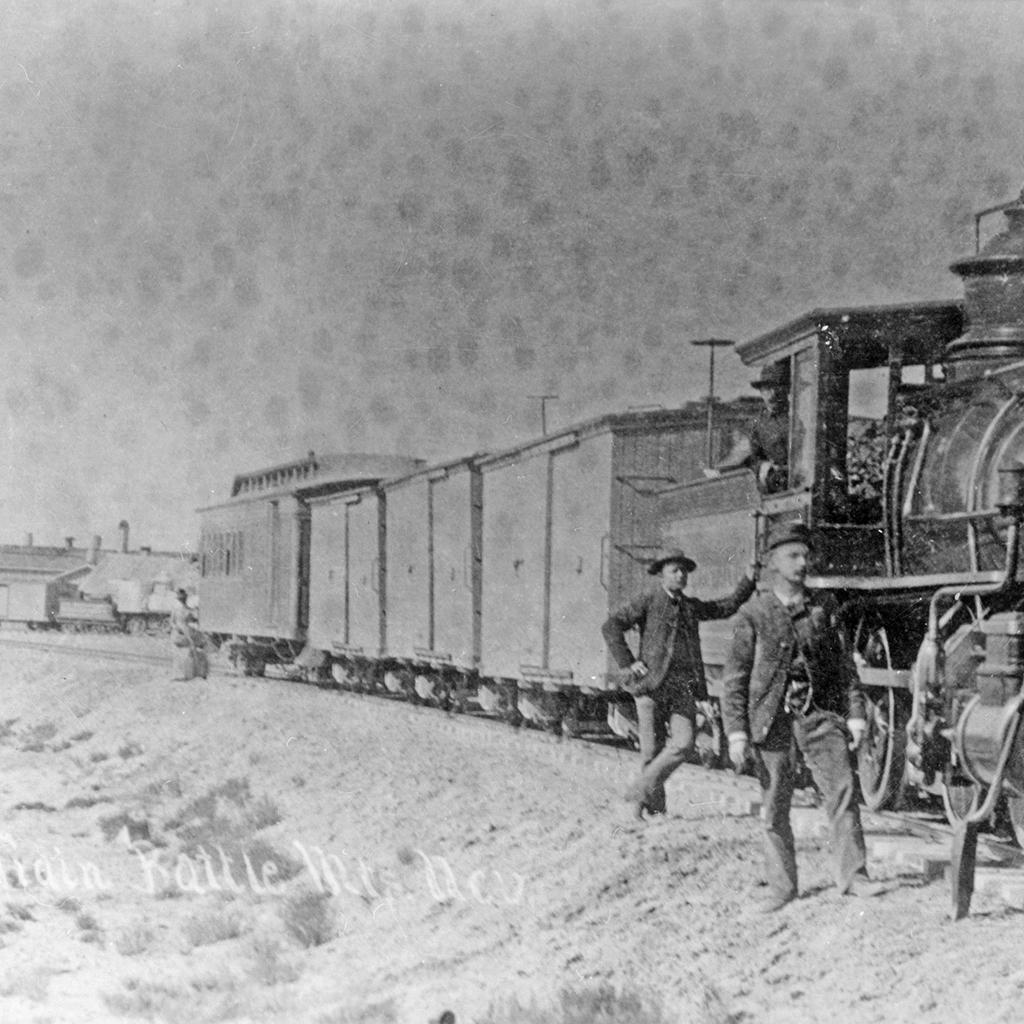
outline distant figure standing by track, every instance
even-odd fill
[[[658,586],[642,594],[610,616],[601,629],[614,661],[624,670],[628,670],[631,680],[626,686],[636,703],[642,773],[626,792],[633,817],[642,821],[645,815],[665,814],[666,808],[664,784],[673,771],[689,757],[695,748],[697,702],[708,698],[698,626],[700,621],[730,617],[755,590],[756,568],[752,565],[731,596],[707,602],[684,594],[689,575],[697,565],[680,550],[668,550],[651,562],[647,572],[660,578]],[[636,627],[641,638],[637,655],[633,654],[624,635]]]
[[[862,741],[866,731],[865,703],[852,657],[837,625],[835,600],[806,591],[805,584],[811,541],[810,530],[800,522],[776,526],[767,537],[767,585],[739,611],[724,672],[723,718],[729,741],[730,758],[738,770],[745,764],[751,747],[762,790],[766,833],[766,875],[770,893],[758,907],[763,912],[775,912],[798,895],[794,839],[790,819],[797,750],[801,752],[823,796],[830,826],[834,876],[840,892],[864,896],[878,895],[883,888],[867,879],[865,849],[850,753]]]
[[[176,600],[170,614],[170,625],[172,642],[175,648],[173,669],[175,680],[190,680],[197,677],[205,679],[208,673],[208,665],[204,639],[197,627],[198,618],[194,610],[188,606],[188,596],[185,589],[179,588],[176,592]]]

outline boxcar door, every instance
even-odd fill
[[[541,666],[543,658],[543,635],[545,576],[545,522],[548,456],[542,452],[526,456],[522,455],[488,470],[484,475],[483,560],[481,672],[490,677],[517,678],[523,665]]]
[[[340,499],[313,506],[311,513],[310,566],[310,590],[309,641],[319,650],[330,650],[332,642],[347,644],[347,617],[346,586],[347,568],[346,506]]]
[[[432,481],[432,505],[434,572],[433,581],[434,637],[433,644],[435,652],[448,656],[454,663],[463,667],[474,667],[478,653],[475,638],[476,603],[474,599],[474,579],[480,565],[480,541],[474,505],[474,472],[462,470]]]
[[[585,438],[578,447],[565,449],[552,455],[550,625],[548,668],[554,672],[572,671],[574,685],[603,686],[607,657],[600,628],[607,615],[608,599],[602,574],[606,567],[610,509],[612,434],[607,433]]]
[[[426,477],[417,477],[412,480],[387,489],[387,587],[386,592],[387,652],[391,655],[410,658],[430,647],[429,626],[430,575],[429,554],[429,519],[428,512],[429,482]]]
[[[377,495],[371,493],[352,505],[346,506],[348,517],[348,538],[347,593],[349,634],[346,643],[368,655],[380,654],[382,627],[379,586],[380,552],[380,524],[379,520],[380,502]]]

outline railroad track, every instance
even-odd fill
[[[445,712],[433,707],[412,704],[391,694],[363,694],[331,687],[326,688],[356,714],[376,715],[383,704],[389,707],[388,714],[416,729],[425,726],[451,734],[494,755],[505,753],[520,760],[526,748],[539,758],[602,776],[616,792],[637,766],[637,753],[621,740],[596,735],[571,739],[533,729],[509,727],[505,722],[482,714]],[[923,807],[899,811],[872,812],[861,809],[870,856],[894,873],[916,875],[928,880],[941,876],[949,862],[953,830],[944,820],[937,820],[934,811]],[[672,785],[684,791],[683,799],[704,813],[757,816],[760,809],[760,788],[754,778],[686,763],[677,770]],[[979,893],[987,886],[1003,893],[1004,901],[1024,910],[1024,851],[1011,842],[984,833],[979,838]],[[166,668],[172,664],[172,657],[152,652],[96,648],[83,645],[11,638],[0,634],[0,645],[77,657],[82,656]],[[807,814],[814,802],[806,793],[795,798],[794,828],[799,834],[824,834],[824,813]],[[289,672],[272,671],[265,677],[267,682],[303,682]],[[212,675],[243,677],[241,672],[219,663],[211,666]]]
[[[0,646],[41,651],[48,653],[93,657],[110,660],[166,666],[172,663],[172,657],[149,652],[95,648],[85,645],[66,643],[57,643],[41,640],[30,640],[0,635]]]

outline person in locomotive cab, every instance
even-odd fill
[[[755,474],[760,491],[766,495],[787,489],[788,483],[790,372],[788,359],[763,366],[759,379],[752,386],[761,392],[765,408],[751,424],[748,433],[716,467],[704,471],[708,478],[715,478],[725,471],[746,467],[751,469]]]
[[[758,909],[767,912],[776,911],[797,897],[797,869],[790,815],[797,748],[801,752],[823,796],[829,821],[835,880],[841,892],[864,896],[878,895],[884,888],[868,879],[865,868],[866,856],[850,753],[860,744],[866,732],[865,703],[854,662],[836,622],[835,599],[811,593],[804,587],[812,536],[801,522],[774,527],[767,538],[767,584],[738,613],[723,675],[724,697],[722,710],[731,760],[738,770],[745,766],[751,748],[762,790],[766,836],[766,874],[770,892]]]
[[[668,550],[649,563],[648,573],[659,578],[659,585],[642,594],[612,614],[602,626],[602,634],[616,663],[630,675],[626,686],[636,704],[642,772],[626,793],[634,819],[643,820],[645,814],[664,814],[666,809],[664,783],[674,770],[690,756],[695,747],[697,702],[708,698],[698,626],[700,621],[730,617],[753,594],[757,567],[751,565],[731,596],[707,601],[683,594],[690,574],[697,566],[682,550]],[[640,638],[638,653],[634,656],[625,634],[636,627]]]

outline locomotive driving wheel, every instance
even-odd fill
[[[907,737],[906,728],[910,715],[909,703],[903,693],[891,687],[875,687],[865,693],[867,721],[867,732],[857,752],[858,775],[865,805],[872,811],[892,808],[898,803],[903,793]],[[857,660],[871,667],[893,669],[887,630],[882,623],[865,618],[858,624],[854,643]]]

